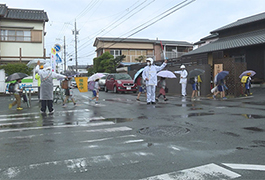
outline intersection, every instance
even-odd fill
[[[60,102],[54,103],[55,111],[53,115],[42,116],[39,112],[38,102],[33,102],[31,109],[24,107],[23,111],[9,110],[2,105],[0,119],[0,148],[1,152],[0,179],[34,179],[38,178],[49,179],[195,179],[262,179],[265,173],[264,168],[264,145],[263,134],[265,130],[264,121],[264,103],[262,95],[263,88],[253,89],[254,96],[245,98],[235,98],[224,101],[213,100],[203,96],[200,101],[193,102],[188,97],[184,99],[176,96],[169,96],[169,101],[147,106],[145,102],[139,102],[135,100],[137,94],[119,94],[100,92],[100,105],[88,102],[89,93],[83,93],[75,92],[78,104],[75,108],[70,102],[65,109]],[[0,96],[1,101],[7,105],[10,97]],[[142,95],[141,100],[145,100]]]

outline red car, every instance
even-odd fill
[[[106,79],[105,86],[105,92],[112,91],[116,93],[121,92],[133,91],[135,94],[137,91],[137,86],[133,81],[132,79],[128,74],[124,73],[112,73],[114,74],[109,74]]]

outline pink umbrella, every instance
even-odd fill
[[[164,70],[159,72],[158,71],[157,76],[167,78],[177,78],[175,74],[173,72],[166,70]]]
[[[89,77],[88,81],[94,81],[101,78],[105,76],[105,74],[101,73],[97,73],[93,74],[93,75]]]

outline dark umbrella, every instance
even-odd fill
[[[205,71],[201,69],[193,69],[195,70],[191,70],[188,75],[188,78],[192,78],[197,76],[203,74]]]
[[[28,77],[28,75],[24,73],[14,73],[9,76],[8,77],[5,81],[6,82],[12,81],[15,80],[22,79],[26,77]]]
[[[74,71],[70,71],[68,70],[66,71],[62,74],[68,77],[72,77],[76,75],[78,75],[80,74]]]
[[[228,71],[222,71],[218,73],[215,77],[214,82],[216,83],[225,78],[229,73]]]

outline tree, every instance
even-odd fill
[[[2,65],[1,64],[0,69],[4,69],[6,74],[9,76],[10,75],[14,73],[20,72],[23,73],[30,75],[31,75],[32,71],[32,68],[29,68],[26,64],[22,63],[7,63],[9,64]]]
[[[137,58],[135,58],[135,60],[141,63],[142,62],[147,58],[143,55],[142,55]]]
[[[96,58],[93,59],[93,63],[94,71],[97,72],[106,72],[105,69],[105,65],[106,67],[105,63],[109,62],[109,61],[114,59],[113,55],[112,55],[108,52],[103,53],[101,56],[100,56]]]
[[[95,67],[90,67],[86,70],[88,71],[88,76],[90,76],[94,74],[95,73],[94,68]]]
[[[97,72],[115,73],[116,72],[116,68],[123,60],[126,56],[124,55],[119,56],[114,59],[113,54],[112,56],[109,52],[105,52],[105,53],[98,57],[93,59],[93,63],[94,71]]]

